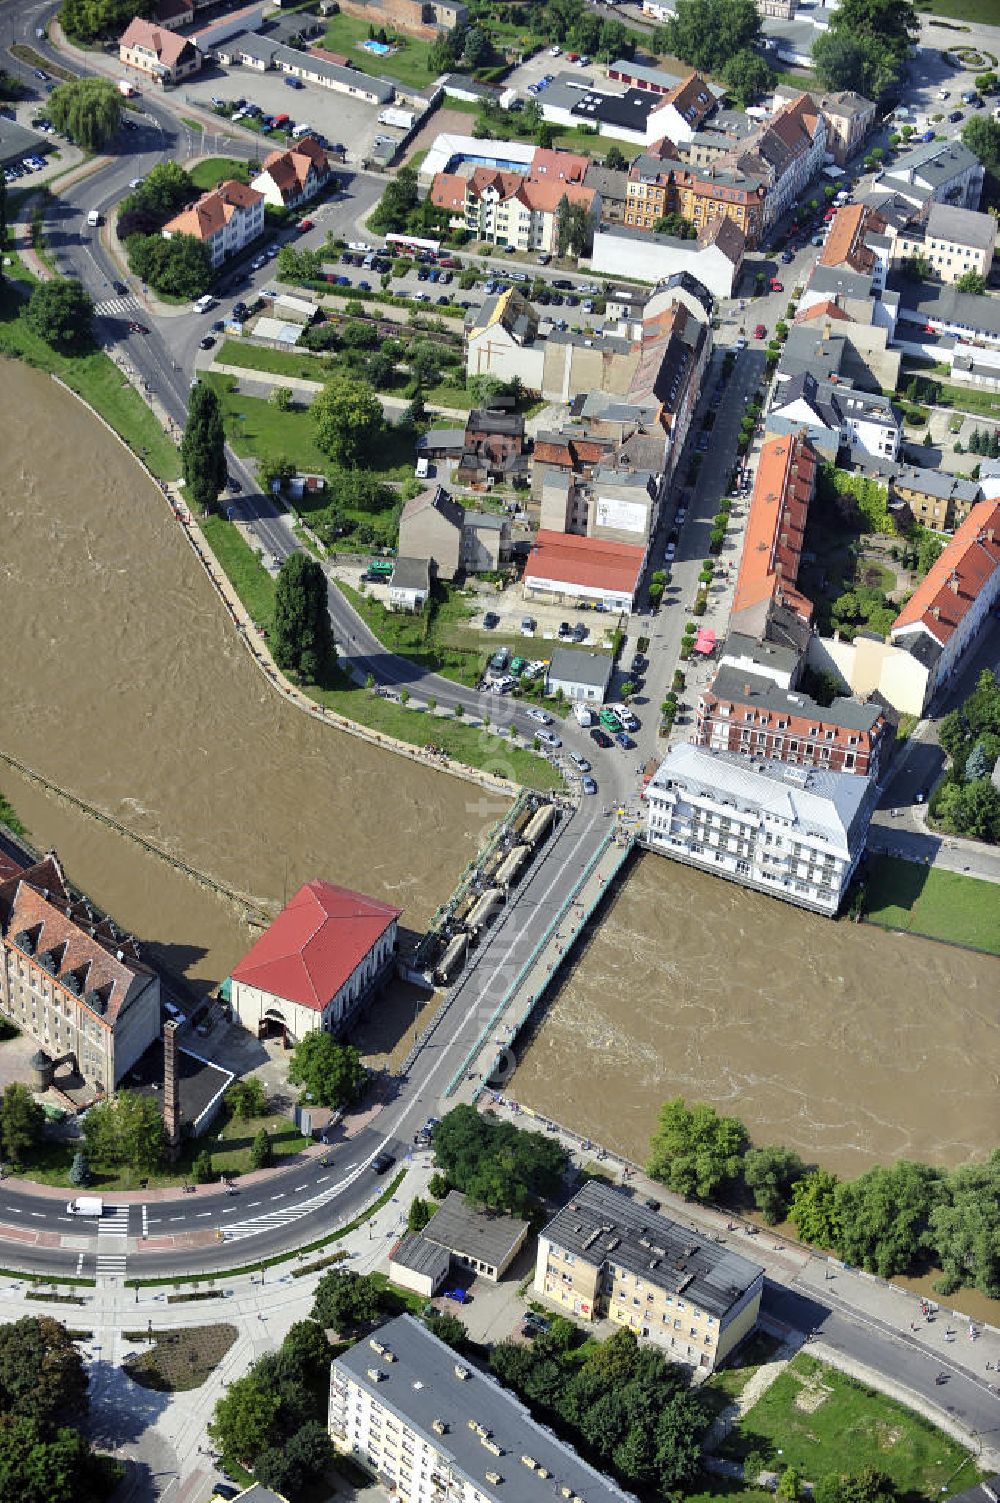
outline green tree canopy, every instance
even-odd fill
[[[783,1219],[787,1211],[794,1183],[802,1177],[806,1169],[798,1154],[781,1146],[751,1147],[747,1149],[743,1164],[744,1179],[754,1198],[755,1204],[770,1225]]]
[[[250,1465],[277,1439],[277,1422],[281,1401],[277,1393],[262,1386],[252,1368],[245,1376],[230,1383],[228,1389],[216,1405],[213,1419],[208,1428],[209,1433],[223,1453]]]
[[[368,1076],[358,1050],[352,1045],[336,1041],[331,1035],[320,1030],[315,1030],[302,1038],[293,1051],[288,1077],[291,1082],[299,1085],[320,1105],[333,1109],[346,1107],[358,1099]]]
[[[335,375],[329,379],[316,397],[310,409],[318,445],[336,464],[349,467],[372,455],[377,441],[384,428],[382,408],[375,393],[369,384],[343,375]]]
[[[981,273],[974,271],[967,271],[958,278],[954,284],[956,292],[974,295],[982,295],[986,290],[986,279]]]
[[[275,661],[282,670],[296,672],[305,682],[320,683],[336,659],[328,602],[326,577],[318,561],[302,551],[296,551],[283,561],[277,579],[270,641]]]
[[[741,53],[754,47],[761,35],[761,19],[754,0],[677,0],[676,12],[662,27],[667,50],[702,72],[722,73],[727,63]]]
[[[749,1140],[744,1126],[737,1118],[720,1117],[711,1106],[699,1102],[689,1108],[682,1097],[676,1097],[664,1104],[660,1111],[657,1129],[651,1140],[648,1172],[676,1193],[706,1199],[714,1195],[728,1182],[735,1180],[740,1171],[743,1154]]]
[[[400,232],[407,230],[411,216],[419,207],[418,181],[417,172],[411,167],[405,166],[398,169],[395,175],[386,185],[381,200],[368,221],[372,229],[379,233]]]
[[[625,171],[628,169],[629,163],[625,155],[617,145],[612,145],[606,153],[604,165],[610,170]]]
[[[464,1192],[476,1203],[521,1215],[540,1200],[552,1194],[560,1184],[566,1164],[566,1153],[558,1143],[540,1133],[522,1131],[466,1104],[455,1108],[434,1128],[433,1141],[436,1167],[445,1173],[451,1186]]]
[[[61,1428],[47,1435],[29,1415],[20,1412],[0,1414],[0,1497],[23,1503],[102,1503],[107,1497],[107,1478],[101,1474],[82,1435],[75,1428]]]
[[[38,1426],[41,1432],[49,1434],[60,1420],[82,1420],[89,1410],[88,1380],[79,1351],[63,1325],[50,1317],[29,1316],[0,1326],[0,1412],[14,1413]]]
[[[11,1082],[5,1089],[0,1100],[0,1142],[4,1154],[17,1164],[40,1142],[45,1123],[44,1111],[27,1086],[19,1082]]]
[[[90,1159],[106,1166],[129,1166],[141,1174],[155,1171],[165,1160],[167,1145],[166,1131],[160,1105],[154,1097],[122,1089],[113,1096],[92,1106],[84,1118],[84,1139]]]
[[[744,47],[727,60],[722,70],[723,79],[729,92],[742,108],[769,93],[774,83],[774,75],[768,63],[761,53],[750,47]]]
[[[224,430],[221,407],[214,389],[203,381],[197,381],[190,391],[186,425],[180,448],[182,469],[188,502],[206,512],[212,511],[226,482],[227,472]]]
[[[334,1330],[341,1336],[350,1336],[362,1327],[375,1321],[383,1308],[383,1295],[380,1287],[371,1275],[360,1275],[352,1270],[336,1267],[324,1274],[317,1284],[311,1314],[321,1327]]]
[[[116,40],[134,16],[150,19],[155,15],[155,0],[63,0],[58,19],[71,41],[88,45],[104,35]]]
[[[838,1247],[839,1227],[835,1205],[835,1195],[839,1182],[837,1176],[820,1168],[807,1174],[793,1186],[789,1215],[801,1238],[826,1250]]]
[[[830,30],[843,35],[869,38],[885,46],[898,62],[902,62],[919,33],[919,21],[915,7],[909,0],[843,0],[831,17]]]
[[[32,290],[25,315],[26,321],[33,332],[55,348],[70,352],[89,346],[91,338],[92,301],[80,282],[72,279],[54,279],[37,283]]]
[[[131,234],[126,243],[129,265],[134,274],[158,292],[172,297],[196,298],[204,294],[212,278],[211,258],[207,246],[191,235],[175,234],[168,240],[158,233],[148,234]]]
[[[964,1285],[972,1284],[988,1298],[1000,1298],[1000,1149],[996,1149],[984,1164],[966,1164],[949,1172],[945,1178],[946,1198],[931,1209],[929,1221],[930,1238],[943,1273],[942,1292],[947,1294]]]
[[[812,47],[812,63],[822,87],[836,91],[855,90],[870,98],[877,98],[890,87],[897,77],[898,63],[891,49],[875,37],[831,29],[819,33]]]
[[[58,85],[49,97],[46,110],[54,126],[87,152],[97,152],[105,147],[119,128],[122,111],[122,96],[114,84],[108,80],[91,76]]]

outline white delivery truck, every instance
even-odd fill
[[[378,117],[378,123],[407,131],[413,128],[416,121],[416,115],[414,111],[396,107],[390,107],[381,111]]]
[[[590,709],[581,704],[574,704],[573,709],[574,716],[580,726],[585,727],[590,727],[593,723],[593,715]]]
[[[91,209],[87,215],[87,224],[92,227],[98,227],[101,223],[101,213],[95,209]]]
[[[103,1200],[99,1197],[80,1197],[68,1203],[66,1208],[68,1214],[77,1216],[98,1217],[103,1216]]]
[[[130,98],[138,96],[139,91],[135,85],[129,79],[120,79],[117,86],[119,91],[123,97]]]

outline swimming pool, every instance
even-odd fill
[[[394,50],[392,46],[369,38],[362,43],[363,49],[379,56],[389,54]]]

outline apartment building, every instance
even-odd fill
[[[887,760],[894,736],[893,725],[877,700],[864,704],[847,697],[837,697],[830,706],[823,707],[799,690],[781,689],[771,678],[721,665],[711,686],[701,693],[697,703],[693,741],[698,746],[802,766],[811,766],[878,777]]]
[[[430,196],[433,205],[449,212],[452,227],[466,231],[476,240],[529,252],[555,253],[558,246],[560,205],[580,206],[595,223],[601,214],[601,199],[596,189],[583,185],[588,159],[550,151],[549,158],[565,157],[567,168],[579,163],[579,171],[562,175],[533,163],[530,175],[480,165],[468,176],[461,173],[440,173],[433,179]]]
[[[645,841],[651,850],[832,918],[836,915],[861,857],[877,795],[874,778],[714,751],[687,742],[672,746],[644,793],[647,811]]]
[[[314,198],[334,175],[326,152],[314,137],[304,136],[286,151],[276,150],[264,158],[262,170],[252,181],[252,187],[263,195],[265,202],[277,207],[296,208]]]
[[[264,195],[244,183],[234,180],[225,180],[166,223],[161,232],[164,238],[170,239],[177,235],[189,235],[205,245],[209,252],[212,268],[218,268],[227,257],[238,253],[264,232]]]
[[[780,384],[776,389],[771,412],[777,416],[807,425],[816,425],[837,438],[841,446],[875,459],[896,460],[902,436],[901,415],[890,399],[882,395],[857,389],[848,379],[837,377],[820,381],[806,370]]]
[[[926,469],[915,466],[901,466],[892,473],[890,485],[892,497],[906,503],[917,522],[938,532],[953,531],[964,522],[981,496],[979,483],[944,471]]]
[[[844,91],[824,95],[817,101],[827,123],[827,151],[832,154],[835,163],[842,167],[862,149],[875,124],[876,103],[853,91]]]
[[[978,209],[984,178],[984,166],[970,149],[959,140],[934,140],[900,153],[880,181],[880,190],[897,194],[918,208],[923,208],[933,202],[949,204],[972,210]]]
[[[200,53],[189,40],[168,29],[136,16],[129,24],[119,41],[119,59],[123,66],[144,75],[161,87],[171,86],[200,69],[202,60]]]
[[[930,264],[934,276],[943,283],[953,283],[969,272],[988,278],[992,266],[998,231],[997,221],[992,215],[950,205],[935,202],[930,205],[925,220],[915,220],[900,231],[893,244],[893,261],[900,262],[919,256]]]
[[[66,1060],[92,1091],[111,1093],[161,1031],[159,976],[141,961],[137,942],[70,889],[57,855],[50,853],[27,869],[11,871],[0,884],[0,1012],[31,1036],[56,1064]]]
[[[735,155],[735,166],[741,173],[764,180],[767,189],[764,204],[764,227],[768,228],[779,221],[822,168],[827,147],[827,122],[823,113],[809,94],[801,94],[784,105],[762,128],[758,136],[748,141]]]
[[[762,446],[746,526],[745,540],[736,581],[731,619],[734,631],[760,640],[765,637],[770,616],[779,605],[795,613],[807,625],[811,622],[813,605],[797,588],[797,578],[809,506],[813,498],[819,461],[815,450],[805,437],[784,435],[766,439]]]
[[[399,527],[399,550],[409,558],[426,560],[437,578],[450,580],[463,573],[471,574],[496,570],[509,561],[512,543],[509,519],[497,513],[468,510],[439,485],[428,489],[404,504]]]
[[[758,1265],[635,1201],[630,1194],[595,1179],[587,1182],[545,1227],[538,1239],[534,1291],[581,1321],[608,1319],[663,1348],[667,1356],[703,1371],[713,1371],[757,1325],[765,1271]]]
[[[538,1425],[525,1404],[490,1375],[466,1363],[413,1316],[406,1314],[393,1319],[334,1359],[331,1367],[328,1428],[334,1447],[369,1472],[385,1490],[406,1503],[551,1503],[554,1496],[580,1503],[636,1503],[634,1498],[583,1460],[547,1426]]]
[[[337,1032],[368,1002],[394,971],[398,921],[402,910],[319,879],[304,884],[234,969],[231,976],[231,1005],[238,1020],[257,1037],[279,1036],[294,1042],[317,1030]]]
[[[924,703],[963,666],[967,652],[975,645],[1000,597],[1000,500],[986,500],[975,505],[897,617],[890,631],[891,642],[920,657],[931,669]]]
[[[658,221],[668,213],[678,212],[702,233],[714,220],[723,217],[731,219],[744,235],[747,249],[756,249],[764,227],[766,187],[761,178],[753,178],[726,166],[693,167],[672,159],[645,153],[636,158],[629,169],[624,212],[624,225],[651,232]]]

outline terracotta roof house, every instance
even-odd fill
[[[189,235],[207,246],[213,268],[222,264],[226,257],[240,252],[264,231],[264,195],[248,185],[235,180],[225,180],[163,226],[162,234],[167,240],[176,235]]]
[[[252,187],[263,195],[265,202],[277,207],[297,207],[313,198],[332,177],[332,168],[326,152],[314,137],[306,136],[299,140],[288,150],[271,152],[264,160],[262,171],[252,180]]]
[[[119,40],[119,59],[125,67],[142,73],[161,86],[172,85],[201,67],[201,55],[191,42],[167,28],[135,16]]]
[[[744,546],[734,594],[731,629],[757,639],[765,638],[773,608],[785,605],[806,624],[811,621],[813,605],[797,588],[797,577],[808,510],[814,491],[819,460],[806,438],[784,436],[768,439],[762,446],[746,528]]]
[[[160,1033],[160,986],[158,976],[140,960],[137,942],[70,889],[56,854],[50,853],[39,862],[0,881],[0,1010],[39,1043],[52,1063],[70,1062],[77,1086],[81,1080],[93,1092],[110,1092]]]
[[[932,664],[932,674],[927,693],[927,698],[962,665],[966,653],[976,643],[1000,597],[1000,500],[987,500],[976,504],[899,614],[891,629],[891,641]]]
[[[644,547],[540,529],[525,566],[523,587],[526,600],[547,600],[562,603],[579,600],[600,601],[608,608],[632,612],[645,554]]]
[[[297,1041],[313,1030],[341,1031],[387,979],[393,970],[399,918],[402,910],[350,890],[315,879],[303,885],[231,974],[231,1004],[242,1025],[260,1037],[278,1034]]]

